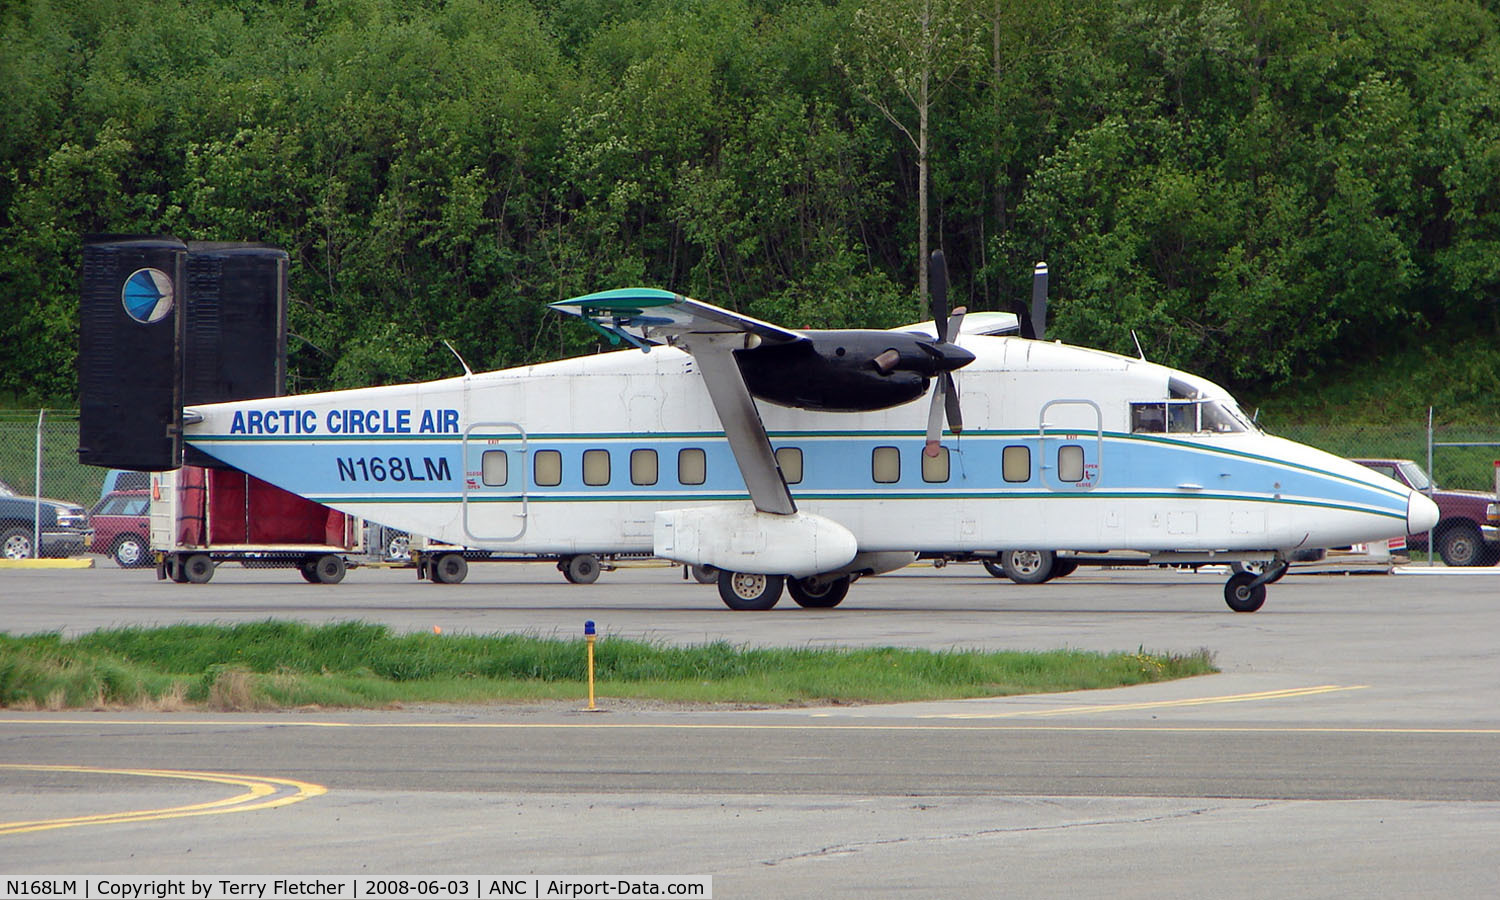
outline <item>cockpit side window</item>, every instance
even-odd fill
[[[1164,433],[1166,429],[1166,403],[1131,403],[1131,432],[1136,433]]]
[[[1194,433],[1198,431],[1197,422],[1198,404],[1194,402],[1172,402],[1167,405],[1168,433]]]
[[[1131,429],[1133,433],[1158,434],[1162,433],[1181,434],[1209,433],[1214,434],[1250,432],[1254,428],[1231,401],[1214,399],[1174,399],[1167,402],[1144,402],[1131,404]]]

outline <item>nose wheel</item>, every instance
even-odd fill
[[[1264,605],[1266,594],[1266,585],[1280,579],[1287,571],[1289,563],[1279,560],[1265,566],[1262,571],[1239,571],[1232,575],[1225,585],[1224,594],[1227,605],[1236,612],[1255,612]]]
[[[1265,584],[1254,584],[1258,576],[1249,572],[1233,574],[1225,586],[1224,593],[1226,602],[1231,609],[1237,612],[1255,612],[1264,604],[1266,593]]]

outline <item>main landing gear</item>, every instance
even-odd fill
[[[784,589],[790,594],[800,607],[823,609],[836,607],[843,601],[853,580],[852,576],[814,576],[806,578],[734,572],[719,570],[717,583],[720,596],[726,606],[734,610],[769,610],[777,604]]]

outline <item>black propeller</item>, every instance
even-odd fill
[[[959,335],[966,309],[960,306],[950,314],[948,306],[948,283],[945,258],[941,250],[935,250],[931,257],[930,281],[932,294],[932,310],[937,338],[937,345],[923,348],[935,356],[942,357],[946,352],[951,339]],[[957,387],[950,368],[938,373],[929,413],[924,453],[930,457],[938,456],[944,414],[950,430],[956,435],[961,434],[963,427]]]
[[[1047,313],[1048,267],[1044,261],[1039,261],[1034,267],[1032,298],[1030,309],[1021,301],[1013,301],[1012,308],[1017,317],[1019,334],[1022,338],[1038,340],[1044,339]]]

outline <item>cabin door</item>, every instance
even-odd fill
[[[465,470],[461,503],[465,536],[476,542],[503,542],[519,540],[525,533],[527,525],[528,501],[526,490],[527,470],[527,436],[523,426],[512,422],[476,422],[466,428],[462,440],[462,457]]]
[[[1062,399],[1049,402],[1043,406],[1039,425],[1042,481],[1052,491],[1073,493],[1091,490],[1099,486],[1101,478],[1103,439],[1101,410],[1094,401],[1080,399]]]

